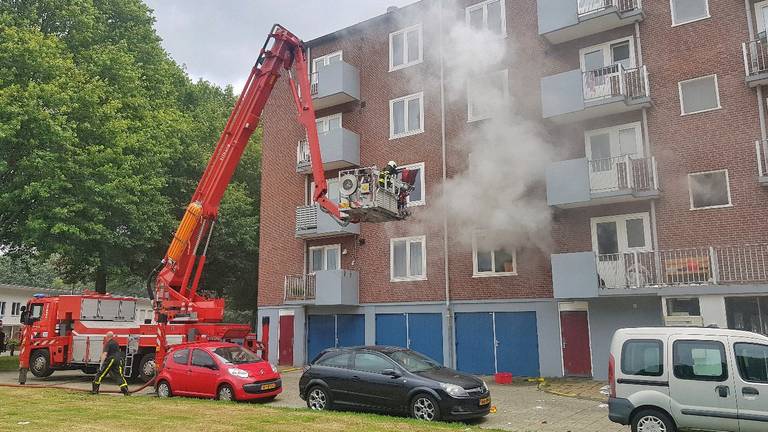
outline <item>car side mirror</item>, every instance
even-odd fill
[[[402,376],[397,370],[393,369],[389,368],[391,369],[384,369],[381,373],[382,375],[389,376],[393,378],[398,378]]]

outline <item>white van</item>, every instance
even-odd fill
[[[610,386],[609,419],[624,425],[631,424],[633,432],[669,432],[693,430],[740,432],[768,432],[768,337],[748,332],[713,328],[664,327],[620,329],[613,336],[609,361],[609,382]]]

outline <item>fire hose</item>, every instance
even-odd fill
[[[15,388],[48,388],[84,392],[91,392],[91,389],[85,389],[60,385],[30,384],[0,384],[0,387]],[[145,383],[140,387],[133,390],[129,390],[129,394],[133,394],[141,391],[155,383],[157,377],[153,377],[151,380]],[[98,393],[121,394],[121,392],[116,390],[103,390]]]

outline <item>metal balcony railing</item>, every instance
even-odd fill
[[[762,140],[762,146],[760,140],[757,140],[755,143],[756,154],[758,167],[758,173],[759,177],[768,176],[768,142]]]
[[[649,97],[649,88],[647,68],[643,66],[636,68],[625,68],[620,64],[615,64],[601,68],[583,72],[583,84],[584,100],[587,102],[598,101],[602,99],[624,96],[627,100]]]
[[[314,96],[318,94],[318,88],[319,76],[318,72],[312,72],[310,76],[310,92],[311,96]]]
[[[590,184],[590,190],[594,193],[630,190],[634,192],[651,191],[658,190],[658,175],[655,157],[643,158],[634,158],[630,155],[623,155],[618,157],[589,160]]]
[[[301,231],[305,230],[316,229],[318,225],[318,204],[310,204],[312,205],[299,206],[296,210],[296,231]]]
[[[306,138],[299,141],[297,145],[297,166],[302,167],[311,165],[311,158],[309,144]]]
[[[768,41],[764,38],[758,39],[743,43],[743,55],[745,68],[745,72],[747,77],[768,73]]]
[[[299,301],[314,300],[316,297],[316,279],[315,274],[304,274],[302,275],[289,275],[285,276],[284,287],[284,297],[285,301]]]
[[[616,8],[621,13],[639,9],[642,7],[641,0],[578,0],[578,12],[579,16],[595,13],[612,8]]]
[[[754,244],[750,245],[717,246],[657,251],[640,251],[615,254],[597,255],[598,276],[600,287],[604,289],[660,287],[687,285],[739,284],[768,282],[768,244]]]

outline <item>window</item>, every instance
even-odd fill
[[[358,353],[355,355],[354,366],[355,370],[375,373],[379,373],[386,369],[393,369],[394,365],[392,362],[381,356],[371,353]]]
[[[629,340],[622,346],[621,361],[622,372],[627,375],[650,376],[661,376],[663,373],[663,346],[661,341],[657,340]]]
[[[673,26],[680,25],[708,18],[710,17],[708,5],[708,0],[670,0]]]
[[[392,239],[390,247],[391,275],[392,281],[413,280],[426,280],[426,267],[425,236],[402,238]]]
[[[330,64],[343,61],[342,51],[339,51],[313,59],[312,64],[312,82],[314,83],[318,81],[316,79],[318,71],[319,72]]]
[[[516,262],[516,251],[494,243],[493,241],[495,237],[489,232],[482,231],[473,233],[473,274],[475,277],[484,276],[498,276],[517,275]]]
[[[423,58],[422,33],[422,26],[420,24],[395,32],[389,34],[389,70],[393,71],[417,64],[422,62]]]
[[[339,203],[340,201],[339,178],[331,178],[326,180],[327,186],[327,197],[334,202]],[[315,185],[314,180],[310,184],[310,193],[309,200],[311,204],[315,203],[314,197]]]
[[[594,71],[614,65],[621,64],[623,68],[627,69],[636,68],[634,45],[634,40],[632,37],[619,39],[601,44],[588,47],[580,50],[580,59],[582,71]]]
[[[681,115],[685,115],[699,113],[714,110],[721,108],[720,103],[717,76],[715,75],[708,76],[679,82],[679,93],[681,109]]]
[[[666,302],[667,316],[701,316],[699,298],[694,297],[692,298],[667,298]]]
[[[4,316],[6,312],[6,302],[4,301],[2,302],[0,302],[0,317]]]
[[[674,342],[673,351],[674,362],[673,364],[675,377],[684,380],[715,381],[719,382],[725,380],[728,376],[727,366],[724,346],[721,342],[713,341],[678,340]]]
[[[691,174],[688,177],[691,209],[701,209],[726,207],[731,206],[731,199],[729,185],[728,170],[720,170],[718,171],[706,172]]]
[[[316,121],[317,130],[319,134],[325,133],[333,130],[340,129],[342,124],[342,113],[338,113],[325,117],[317,118]]]
[[[349,368],[350,364],[351,357],[351,353],[347,352],[330,352],[319,359],[316,363],[317,365],[322,366],[332,367]]]
[[[469,27],[474,30],[486,30],[501,37],[505,37],[506,33],[505,0],[489,0],[467,7],[466,10],[466,22]]]
[[[736,343],[734,347],[740,376],[744,381],[756,383],[768,384],[768,346],[749,343]]]
[[[216,368],[216,364],[213,358],[209,354],[204,351],[199,349],[195,349],[192,354],[191,363],[192,366],[204,367],[206,368],[215,369]]]
[[[414,190],[409,195],[407,199],[409,207],[414,206],[425,205],[425,178],[424,163],[414,163],[416,164],[403,165],[401,168],[417,171],[416,178],[414,182]]]
[[[173,353],[172,358],[173,358],[173,362],[180,365],[187,365],[188,361],[189,353],[189,349],[182,349]]]
[[[501,108],[509,102],[509,89],[508,70],[505,69],[472,79],[468,80],[467,89],[468,121],[470,122],[489,118]]]
[[[21,303],[15,302],[13,302],[11,306],[11,316],[18,316],[20,313]]]
[[[338,243],[334,245],[330,245],[313,247],[309,247],[309,269],[310,273],[326,270],[338,270],[340,266],[341,247]]]
[[[424,117],[423,110],[423,92],[395,99],[390,100],[390,139],[417,134],[424,131],[423,124]]]
[[[591,220],[593,240],[593,248],[597,251],[599,255],[616,254],[632,251],[640,251],[649,249],[648,239],[650,239],[649,213],[639,213],[637,214],[632,214],[593,218]]]

